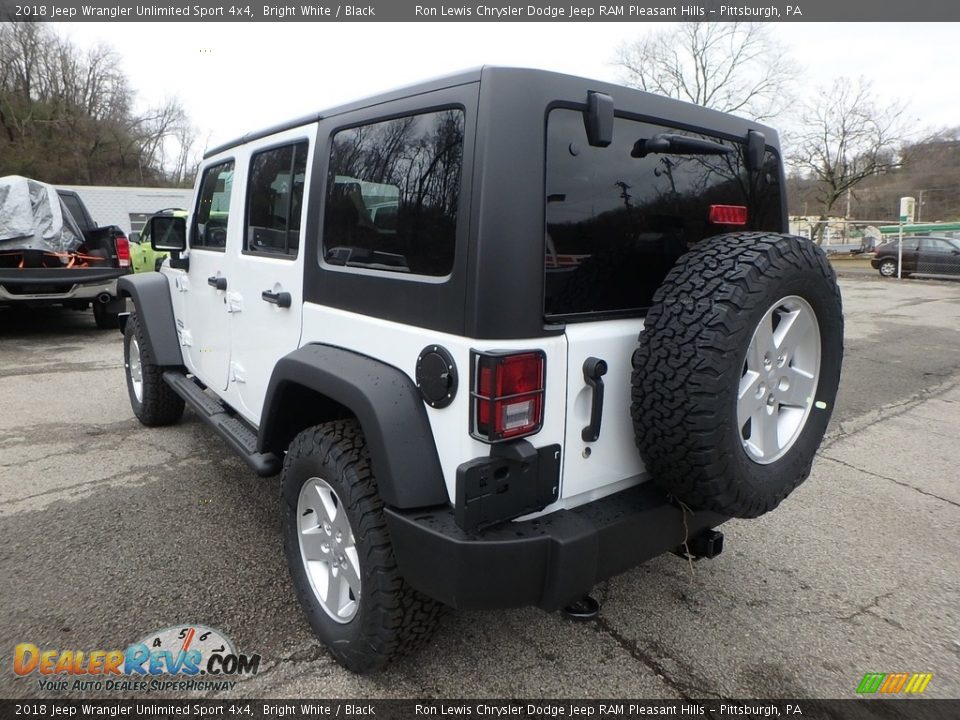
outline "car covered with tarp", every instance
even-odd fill
[[[117,316],[125,310],[125,303],[116,293],[116,279],[131,272],[129,243],[122,229],[114,225],[100,227],[95,224],[78,194],[69,190],[59,190],[50,184],[20,176],[0,177],[0,306],[23,305],[60,305],[84,311],[92,303],[97,326],[103,328],[117,327]]]

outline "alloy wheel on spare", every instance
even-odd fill
[[[358,612],[361,595],[360,569],[355,537],[343,504],[334,489],[324,480],[313,476],[302,485],[298,501],[297,514],[299,521],[298,538],[302,562],[311,587],[319,603],[330,618],[339,623],[349,623]]]
[[[738,391],[737,419],[742,445],[750,459],[760,464],[771,464],[789,451],[804,427],[812,407],[819,378],[821,347],[820,331],[816,316],[809,303],[799,296],[788,296],[776,302],[767,310],[754,332],[748,348]]]

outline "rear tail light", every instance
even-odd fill
[[[747,206],[728,205],[709,205],[709,222],[712,224],[738,226],[746,226],[748,215]]]
[[[119,267],[124,268],[130,267],[131,262],[130,249],[128,239],[123,235],[118,235],[115,239],[115,243],[117,254],[118,263]]]
[[[545,354],[540,351],[527,351],[518,353],[480,353],[475,351],[472,355],[473,373],[471,399],[471,436],[490,443],[532,435],[541,430],[543,419],[543,404],[545,384]]]

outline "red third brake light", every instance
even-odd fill
[[[493,442],[525,436],[538,432],[542,426],[545,373],[545,355],[538,350],[512,354],[474,353],[474,377],[471,407],[472,419],[471,427],[473,436],[486,442]]]
[[[709,205],[709,222],[712,224],[722,225],[743,226],[747,224],[748,215],[746,206],[732,205]]]
[[[124,235],[117,235],[115,241],[118,263],[119,267],[123,268],[130,267],[131,258],[130,254],[129,241]]]

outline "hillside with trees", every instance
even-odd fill
[[[176,98],[139,112],[135,107],[136,98],[114,50],[102,44],[84,51],[43,23],[0,23],[0,175],[20,174],[50,183],[153,186],[190,185],[195,169],[192,154],[195,135],[185,111]]]

